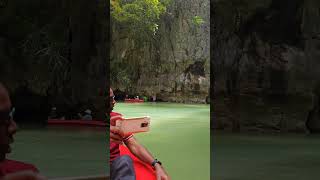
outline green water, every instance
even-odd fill
[[[204,180],[210,178],[210,140],[209,117],[210,117],[208,105],[190,105],[176,104],[158,103],[154,104],[150,103],[136,104],[118,103],[115,108],[115,111],[122,113],[125,117],[134,117],[147,115],[151,117],[151,131],[147,133],[136,134],[137,139],[153,153],[155,157],[162,161],[166,169],[173,180],[196,180],[194,179]]]
[[[12,146],[12,152],[9,156],[10,159],[13,159],[31,163],[37,166],[41,173],[42,174],[48,177],[64,177],[77,176],[100,175],[107,174],[107,148],[106,134],[104,129],[86,128],[87,129],[71,128],[50,128],[46,129],[28,129],[30,130],[23,129],[16,134],[14,143]]]
[[[190,105],[176,104],[156,103],[132,104],[118,103],[114,109],[127,117],[141,116],[146,115],[151,116],[151,131],[147,133],[136,134],[137,139],[153,153],[155,157],[162,161],[166,169],[172,178],[177,180],[184,179],[210,179],[210,157],[209,106],[203,105]],[[13,151],[9,156],[9,158],[27,162],[34,164],[40,169],[41,173],[49,177],[60,177],[81,176],[107,174],[108,170],[108,147],[106,134],[105,130],[89,128],[82,129],[76,128],[54,128],[26,129],[24,128],[15,135],[15,142],[12,146]]]
[[[299,135],[276,135],[238,134],[216,133],[212,135],[211,142],[211,149],[212,153],[211,158],[211,179],[218,180],[299,180],[311,180],[319,178],[320,157],[320,145],[319,136]]]

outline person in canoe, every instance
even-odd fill
[[[29,178],[33,177],[37,180],[38,169],[34,165],[25,163],[23,162],[6,159],[6,154],[11,152],[10,144],[13,143],[13,136],[17,130],[17,126],[13,119],[13,115],[12,106],[10,98],[9,93],[6,87],[0,82],[0,179],[13,179],[20,176],[20,179],[24,179],[21,177],[29,177]],[[29,171],[27,174],[23,172]]]
[[[114,93],[110,87],[110,103],[108,111],[110,115],[110,170],[111,180],[136,180],[135,174],[135,170],[133,166],[133,162],[130,156],[124,155],[120,156],[120,146],[123,142],[130,152],[136,157],[143,162],[150,165],[154,168],[156,175],[157,180],[168,180],[170,179],[163,167],[160,161],[154,158],[152,154],[145,148],[135,139],[133,134],[129,135],[130,136],[123,137],[119,135],[118,130],[115,126],[115,121],[123,119],[120,113],[113,112],[113,108],[116,102],[114,98]]]
[[[92,117],[92,113],[90,109],[87,109],[84,113],[86,114],[80,118],[83,120],[92,120],[93,118]]]

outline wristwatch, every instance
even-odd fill
[[[155,169],[155,165],[158,163],[160,165],[162,165],[162,163],[156,159],[152,162],[151,166],[152,165]]]

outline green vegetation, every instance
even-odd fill
[[[166,6],[169,2],[168,0],[164,1],[154,0],[135,0],[131,1],[121,0],[110,0],[111,7],[111,14],[114,19],[118,22],[125,25],[125,27],[129,29],[135,33],[141,33],[149,31],[155,34],[158,29],[158,22],[161,16],[166,10]]]
[[[194,16],[192,20],[193,23],[197,26],[199,26],[203,24],[204,22],[205,24],[205,22],[202,17],[198,16]]]
[[[110,0],[111,8],[111,20],[113,25],[117,27],[117,29],[123,33],[129,42],[126,46],[121,48],[128,48],[126,57],[119,58],[115,59],[111,59],[110,66],[111,64],[111,80],[112,84],[118,84],[125,85],[126,89],[131,89],[131,84],[137,81],[139,74],[138,75],[139,68],[143,63],[144,60],[139,57],[132,54],[135,51],[141,51],[140,48],[147,44],[151,44],[156,43],[157,33],[159,26],[160,17],[165,13],[170,1],[168,0],[134,0],[130,1],[124,0]],[[130,56],[130,59],[125,58]]]

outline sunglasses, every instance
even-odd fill
[[[115,96],[110,96],[110,102],[113,102],[115,100]]]
[[[4,110],[0,110],[0,121],[3,121],[4,119],[4,121],[13,119],[14,114],[15,112],[15,108],[11,108],[13,109]]]

